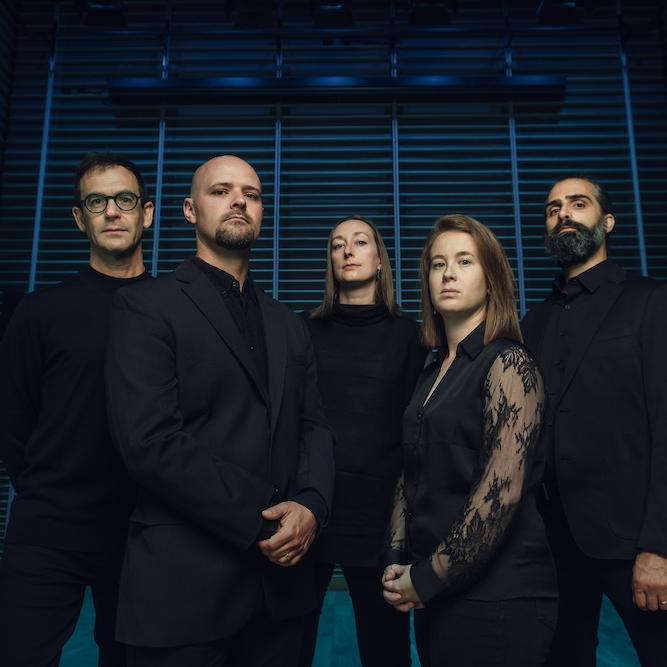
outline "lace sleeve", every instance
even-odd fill
[[[411,574],[413,584],[422,602],[443,591],[459,592],[471,586],[481,575],[501,543],[521,499],[530,465],[529,458],[538,441],[542,418],[544,400],[543,383],[535,361],[522,347],[512,347],[501,353],[490,369],[484,385],[483,444],[481,455],[482,473],[478,482],[473,485],[469,496],[448,534],[430,558],[414,565]]]
[[[407,563],[407,556],[405,546],[406,525],[405,527],[406,504],[404,477],[402,473],[395,487],[393,507],[387,532],[386,545],[386,549],[383,561],[384,566],[394,563],[403,564]]]

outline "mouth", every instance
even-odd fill
[[[558,235],[568,234],[570,233],[574,233],[577,231],[574,227],[564,226],[558,233]]]
[[[451,296],[455,295],[459,293],[459,291],[454,289],[444,289],[440,291],[441,296]]]
[[[243,224],[249,224],[250,221],[246,218],[242,216],[238,215],[236,215],[225,218],[223,222],[232,221],[245,223]]]
[[[103,230],[103,233],[122,233],[128,231],[123,228],[117,227],[108,227]]]
[[[344,270],[349,270],[359,268],[359,265],[355,264],[345,264],[343,267]]]

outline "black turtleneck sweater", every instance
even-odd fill
[[[419,342],[419,331],[416,323],[404,316],[392,317],[384,305],[366,306],[348,306],[337,304],[330,318],[307,318],[316,355],[319,387],[327,418],[335,436],[336,476],[333,509],[329,524],[316,543],[316,553],[319,560],[353,566],[377,567],[392,506],[394,490],[402,465],[401,434],[402,416],[424,363],[426,350]]]
[[[59,285],[27,295],[18,306],[0,347],[0,453],[16,492],[6,536],[7,541],[80,551],[103,551],[124,541],[128,514],[133,502],[132,488],[111,442],[107,424],[103,373],[109,312],[113,295],[117,288],[147,278],[147,273],[132,279],[115,278],[99,273],[88,266]]]

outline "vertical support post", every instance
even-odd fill
[[[640,259],[641,275],[648,276],[648,265],[644,229],[641,195],[634,129],[634,121],[627,56],[623,39],[622,26],[619,25],[619,53],[621,68],[624,97],[631,170],[637,237]]]
[[[153,224],[153,242],[151,258],[151,275],[157,276],[158,271],[161,213],[163,182],[164,161],[166,126],[166,110],[164,105],[161,105],[160,112],[160,118],[158,132],[158,144],[155,202],[155,208]],[[167,24],[163,47],[161,79],[168,79],[169,63],[170,39],[170,23]]]
[[[280,248],[280,206],[281,184],[281,154],[282,130],[281,107],[279,102],[276,107],[274,150],[274,207],[273,224],[274,228],[273,247],[272,280],[272,295],[274,299],[279,299],[279,270]],[[282,78],[283,57],[282,42],[278,37],[276,57],[276,79]]]
[[[37,266],[39,251],[46,173],[52,109],[54,84],[57,58],[57,16],[54,28],[52,51],[50,56],[44,110],[41,147],[35,208],[28,288],[28,292],[35,291]]]
[[[392,177],[393,213],[395,248],[395,285],[396,301],[400,307],[402,303],[402,272],[401,247],[400,202],[399,157],[399,130],[397,104],[394,100],[392,104]],[[397,52],[395,40],[393,41],[391,52],[391,78],[397,77]]]
[[[522,232],[521,228],[520,195],[518,167],[518,159],[516,129],[516,121],[514,113],[514,105],[511,101],[508,105],[508,122],[511,165],[513,209],[517,271],[517,276],[520,318],[523,318],[526,312],[525,268],[524,261]],[[512,53],[511,44],[507,44],[505,51],[506,76],[512,76]]]

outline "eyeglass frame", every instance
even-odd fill
[[[79,202],[87,210],[93,214],[100,214],[106,211],[110,200],[113,200],[118,209],[124,212],[133,211],[138,206],[139,202],[142,198],[140,195],[128,190],[125,190],[118,192],[114,195],[102,195],[104,194],[94,192],[90,193]],[[131,208],[127,209],[120,206],[116,200],[117,196],[129,194],[136,198],[136,202]],[[98,211],[93,211],[85,201],[92,196],[99,197],[106,200],[103,208]]]

